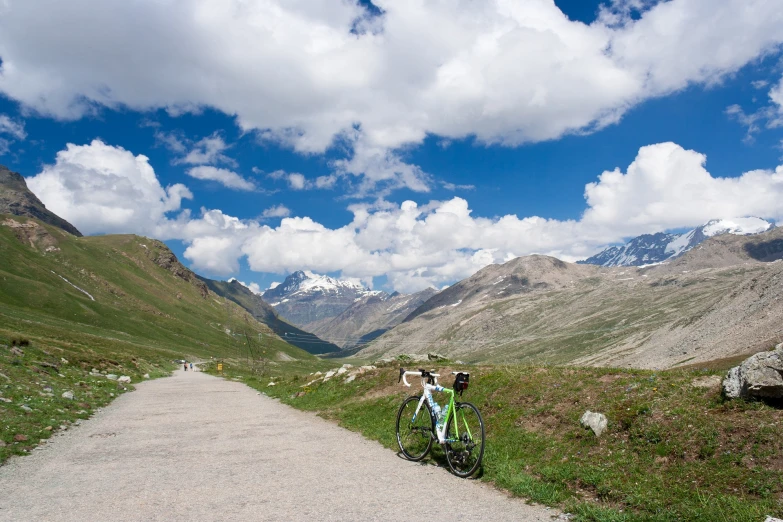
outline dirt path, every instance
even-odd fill
[[[25,457],[15,459],[0,469],[0,520],[169,520],[390,520],[403,517],[424,520],[511,520],[550,521],[555,512],[542,507],[527,505],[475,481],[459,479],[440,468],[409,463],[378,444],[307,413],[300,412],[258,394],[246,386],[199,373],[178,371],[173,377],[139,384],[137,391],[122,396],[96,416]]]

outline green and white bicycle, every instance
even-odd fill
[[[404,400],[398,412],[396,423],[397,440],[401,451],[408,460],[420,461],[428,455],[435,440],[443,447],[449,466],[454,474],[461,477],[467,477],[473,474],[479,469],[483,457],[485,432],[483,420],[476,406],[468,402],[455,402],[455,393],[461,395],[469,386],[469,372],[450,372],[456,376],[453,389],[444,388],[437,383],[439,374],[427,370],[409,371],[401,368],[399,378],[406,386],[410,387],[407,376],[420,376],[423,390],[422,395],[409,397]],[[442,410],[432,397],[432,391],[449,393],[449,401]]]

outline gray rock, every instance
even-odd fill
[[[355,380],[356,376],[357,375],[353,374],[351,375],[343,382],[348,383],[352,382]]]
[[[336,374],[336,373],[337,372],[329,370],[325,375],[323,379],[324,382],[328,381],[332,377]]]
[[[28,413],[33,411],[33,409],[26,405],[22,405],[21,408],[21,409]]]
[[[114,380],[114,381],[118,380],[118,376],[115,374],[107,374],[105,377],[110,380]]]
[[[70,400],[73,400],[74,398],[74,393],[71,391],[67,391],[62,394],[62,398]]]
[[[345,363],[347,364],[342,365],[342,368],[346,369],[350,369],[353,368],[353,365],[349,364]]]
[[[783,398],[783,342],[772,351],[755,354],[744,361],[741,365],[731,368],[724,379],[722,385],[724,396],[729,399],[744,398],[762,398],[779,399]]]
[[[12,401],[12,400],[7,398],[1,397],[0,398],[0,402],[9,403],[13,402]]]
[[[342,367],[337,370],[337,375],[341,375],[347,373],[348,370],[344,367]]]
[[[20,348],[16,347],[12,347],[10,351],[10,354],[15,356],[20,357],[24,355],[24,353]]]
[[[783,522],[783,520],[778,518],[770,517],[772,516],[767,516],[764,522]]]
[[[597,437],[599,438],[608,425],[608,421],[605,415],[587,410],[583,415],[580,420],[581,425],[586,428],[590,427]]]
[[[124,376],[121,376],[117,379],[119,383],[129,383],[131,382],[131,378],[128,376],[122,375]]]
[[[147,373],[143,375],[143,378],[146,379],[150,379],[150,375]]]

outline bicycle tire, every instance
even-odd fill
[[[416,462],[425,458],[429,453],[432,447],[435,430],[430,408],[426,401],[415,420],[412,419],[421,396],[411,396],[404,401],[398,411],[396,423],[396,432],[398,444],[401,451],[408,460]]]
[[[477,407],[471,403],[464,402],[455,404],[453,415],[449,415],[446,430],[446,442],[444,447],[448,464],[454,474],[463,478],[468,477],[475,473],[481,465],[485,446],[485,430],[483,420]],[[456,431],[454,428],[454,422],[458,422]],[[459,438],[455,437],[458,430]],[[466,423],[469,430],[465,429]]]

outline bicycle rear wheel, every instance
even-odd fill
[[[417,416],[413,418],[421,396],[411,396],[404,401],[398,412],[396,423],[397,440],[401,451],[408,460],[419,461],[426,457],[431,449],[433,441],[434,427],[429,406],[425,401]]]
[[[468,477],[479,469],[483,457],[485,441],[485,432],[483,420],[478,410],[472,403],[455,403],[454,415],[450,415],[447,425],[445,451],[448,463],[453,473],[461,477]]]

